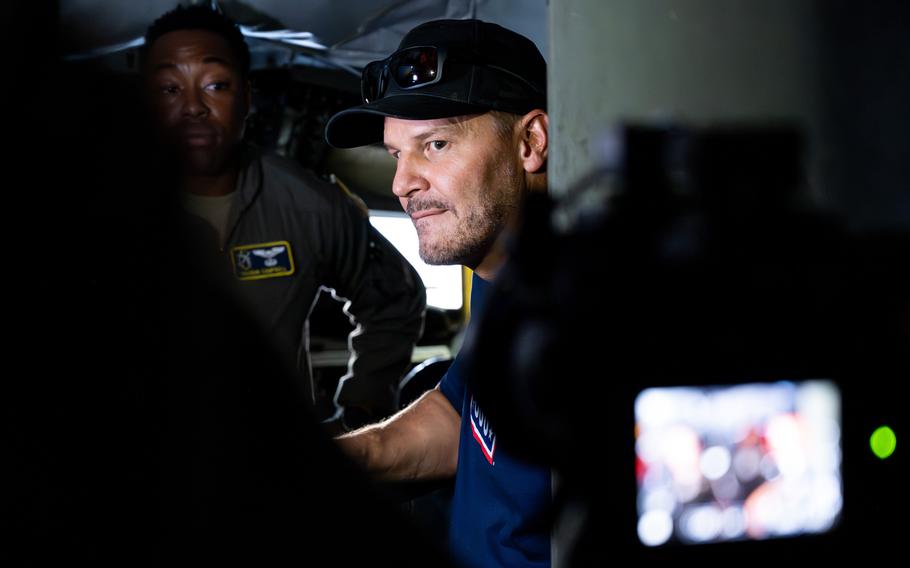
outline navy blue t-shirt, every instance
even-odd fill
[[[500,567],[550,567],[550,537],[547,515],[551,500],[551,478],[549,469],[516,460],[497,446],[495,433],[467,387],[457,357],[440,383],[440,389],[462,417],[456,478],[451,514],[450,547],[457,560],[466,566],[487,568]],[[471,310],[476,316],[482,309],[488,283],[475,275],[472,284]]]

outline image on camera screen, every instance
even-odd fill
[[[827,532],[837,525],[842,509],[841,448],[841,415],[840,392],[834,383],[823,379],[794,382],[754,383],[728,386],[647,388],[635,398],[635,462],[637,485],[637,534],[642,544],[655,547],[669,543],[697,544],[750,539],[756,540]]]

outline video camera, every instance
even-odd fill
[[[877,425],[899,426],[901,407],[892,391],[910,370],[910,258],[907,235],[860,236],[813,202],[805,172],[803,134],[789,125],[737,125],[702,129],[625,127],[607,141],[603,166],[581,180],[558,204],[546,197],[529,198],[521,226],[511,240],[508,264],[499,272],[483,311],[466,341],[471,386],[497,432],[498,443],[527,459],[551,465],[559,476],[557,534],[571,566],[599,565],[614,554],[640,560],[803,557],[830,558],[867,539],[897,538],[899,506],[894,503],[906,484],[898,479],[899,455],[884,461],[869,451],[869,436]]]

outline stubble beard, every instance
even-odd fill
[[[478,204],[460,211],[449,210],[456,218],[456,228],[449,234],[438,235],[434,242],[423,236],[418,228],[419,244],[419,255],[424,262],[433,265],[463,265],[473,269],[480,264],[490,251],[506,224],[519,207],[524,188],[520,172],[509,162],[500,166],[497,178],[505,184],[495,188],[483,188],[479,191],[480,199]]]

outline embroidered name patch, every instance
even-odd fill
[[[295,270],[289,242],[284,241],[231,247],[231,258],[236,277],[241,280],[254,280],[268,278],[288,276],[292,275]]]
[[[494,465],[494,457],[496,445],[496,436],[492,429],[488,420],[478,406],[472,395],[469,403],[471,425],[473,436],[475,440],[479,445],[485,457],[490,464]]]

